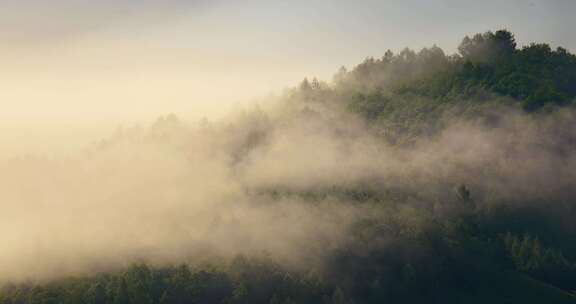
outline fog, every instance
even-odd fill
[[[228,260],[240,254],[269,257],[289,267],[299,268],[321,265],[325,256],[348,243],[350,226],[359,219],[386,216],[386,209],[375,211],[368,205],[358,205],[334,189],[370,189],[377,192],[414,193],[405,198],[408,208],[419,206],[440,210],[451,208],[455,187],[464,183],[472,190],[479,209],[491,207],[484,202],[513,204],[540,199],[544,202],[573,197],[576,160],[567,150],[574,145],[574,113],[567,109],[546,117],[525,114],[505,107],[489,121],[448,119],[441,131],[407,146],[390,145],[361,120],[337,107],[278,98],[260,106],[248,107],[216,120],[182,120],[171,114],[142,126],[125,126],[83,148],[55,154],[33,151],[3,160],[0,166],[0,240],[3,245],[0,255],[1,280],[46,279],[115,269],[136,261],[145,261],[155,265]],[[401,217],[407,226],[417,225],[417,218]],[[306,197],[306,193],[324,194],[313,198]]]
[[[455,51],[455,36],[478,28],[451,24],[443,5],[429,4],[422,10],[370,1],[364,6],[331,2],[287,4],[281,9],[255,0],[236,4],[214,1],[134,1],[12,1],[0,1],[6,9],[0,13],[0,84],[0,278],[0,282],[53,279],[119,269],[141,260],[155,266],[228,262],[238,256],[266,257],[290,269],[322,269],[333,252],[353,246],[355,224],[367,219],[378,219],[378,225],[395,225],[413,234],[428,228],[422,210],[439,222],[459,212],[457,188],[463,185],[472,192],[474,212],[483,213],[498,207],[562,205],[559,212],[576,196],[576,158],[572,152],[576,142],[576,112],[568,107],[548,113],[526,114],[511,102],[495,102],[492,109],[472,118],[449,108],[430,132],[422,132],[406,143],[399,141],[385,120],[378,127],[346,108],[349,96],[357,92],[383,92],[405,80],[441,69],[448,59],[438,47],[422,50],[414,63],[416,53],[405,49],[397,57],[369,58],[344,78],[310,87],[312,97],[292,88],[306,75],[327,79],[342,64],[351,64],[363,57],[382,54],[385,49],[445,42]],[[562,6],[541,4],[535,8],[523,8],[529,17],[512,20],[527,31],[519,34],[523,42],[560,32],[554,40],[565,42],[565,23],[542,25],[533,21],[549,19]],[[493,14],[483,5],[474,10],[477,23],[509,26],[510,18]],[[410,101],[411,96],[388,96],[379,101],[395,106]],[[576,233],[572,220],[559,217],[567,234]],[[426,110],[424,97],[413,102],[415,110]],[[471,17],[470,8],[450,15]],[[438,15],[433,22],[421,13]],[[517,13],[517,7],[500,7]]]

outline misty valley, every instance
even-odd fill
[[[447,54],[437,46],[417,50],[387,51],[378,58],[368,58],[351,69],[340,68],[331,80],[304,79],[300,84],[220,119],[186,120],[170,113],[145,126],[126,127],[78,152],[60,157],[29,154],[0,162],[0,304],[88,303],[92,304],[255,303],[283,304],[301,303],[576,303],[576,56],[564,48],[541,43],[518,46],[512,33],[504,29],[464,37],[455,54]]]

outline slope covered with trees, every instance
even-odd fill
[[[368,58],[348,73],[343,67],[335,77],[335,98],[344,98],[352,111],[359,113],[368,121],[376,121],[389,132],[404,133],[429,134],[432,129],[442,128],[438,124],[442,115],[460,116],[464,115],[476,117],[498,106],[506,105],[521,108],[529,112],[541,111],[573,104],[576,94],[576,56],[560,47],[553,51],[548,44],[534,43],[518,49],[513,34],[505,30],[464,37],[459,47],[459,54],[447,55],[439,48],[435,46],[423,49],[418,52],[406,49],[395,55],[390,50],[380,59]],[[304,83],[303,88],[309,87]]]
[[[576,146],[576,118],[572,110],[576,95],[576,56],[561,48],[553,50],[547,44],[532,44],[518,49],[512,33],[504,30],[465,37],[456,55],[447,55],[437,46],[416,52],[406,49],[396,55],[389,51],[380,59],[369,58],[351,70],[341,69],[330,83],[307,79],[281,97],[281,114],[269,114],[258,109],[222,126],[204,122],[197,131],[186,131],[175,117],[160,120],[148,130],[120,136],[100,144],[93,153],[129,141],[153,142],[186,150],[180,139],[207,133],[212,138],[227,138],[216,143],[216,147],[226,147],[227,162],[236,176],[244,174],[256,160],[291,145],[312,144],[306,151],[307,170],[289,183],[270,172],[265,182],[253,182],[247,173],[242,188],[259,204],[276,205],[295,202],[327,209],[342,202],[354,216],[338,243],[328,242],[319,256],[310,252],[312,262],[302,267],[286,264],[269,252],[198,260],[191,254],[190,259],[157,265],[138,262],[119,269],[50,280],[6,283],[0,293],[0,303],[112,303],[116,304],[179,303],[576,303],[576,200],[573,151]],[[315,152],[323,150],[314,134],[325,134],[353,161]],[[313,165],[332,157],[343,169],[334,171]],[[272,145],[279,135],[287,136],[283,146]],[[304,132],[313,141],[299,141]],[[363,159],[370,159],[367,166],[357,164]]]

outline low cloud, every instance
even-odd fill
[[[449,121],[444,131],[406,147],[391,146],[373,134],[366,125],[347,114],[296,109],[267,112],[259,110],[245,113],[219,122],[185,125],[173,117],[162,118],[149,128],[125,129],[80,154],[67,158],[24,157],[4,162],[0,167],[0,239],[3,245],[0,255],[1,280],[41,279],[113,269],[140,259],[158,265],[187,262],[192,263],[218,258],[229,259],[239,254],[252,255],[266,254],[285,265],[298,268],[321,264],[322,259],[336,249],[346,245],[351,225],[360,219],[377,216],[386,211],[355,203],[346,191],[371,191],[383,204],[405,193],[399,216],[406,216],[414,204],[435,208],[454,199],[454,188],[463,182],[471,189],[479,208],[488,208],[487,202],[514,204],[530,203],[539,199],[545,202],[573,198],[576,163],[574,156],[561,149],[571,146],[575,121],[573,112],[565,111],[548,118],[532,117],[512,111],[501,111],[501,122],[495,125],[468,121]],[[405,219],[407,225],[418,225],[418,218]]]

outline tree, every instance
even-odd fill
[[[118,279],[116,290],[114,294],[113,304],[130,304],[127,285],[125,279],[122,277]]]
[[[165,291],[160,298],[159,303],[160,304],[169,304],[182,303],[180,302],[179,302],[177,297],[170,291]]]
[[[494,42],[497,50],[500,56],[505,55],[509,55],[513,53],[516,49],[516,43],[514,35],[510,31],[506,30],[497,30],[492,38]]]
[[[313,90],[317,90],[320,89],[321,86],[319,80],[315,77],[314,77],[311,83],[311,87]]]
[[[504,57],[512,54],[516,48],[516,44],[515,39],[512,33],[506,30],[499,30],[494,33],[490,31],[482,34],[477,34],[470,38],[467,35],[462,41],[458,47],[458,51],[465,60],[475,63],[494,63],[499,61]]]
[[[128,269],[125,275],[125,280],[127,284],[129,298],[131,303],[145,304],[149,304],[153,303],[152,294],[152,274],[150,270],[146,264],[140,263],[132,266]]]
[[[310,83],[307,78],[303,78],[305,79],[301,82],[299,87],[300,91],[305,92],[307,92],[311,90],[312,88],[310,84]]]
[[[335,289],[332,295],[331,302],[333,304],[348,304],[349,302],[346,298],[344,294],[344,293],[340,287],[339,287]]]
[[[107,303],[106,295],[106,291],[105,289],[100,282],[96,282],[96,283],[92,285],[88,291],[86,302],[89,304],[103,304]]]

